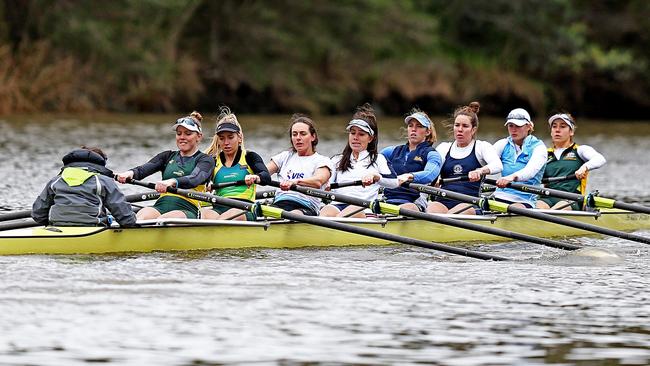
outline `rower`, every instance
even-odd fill
[[[276,155],[266,164],[270,174],[278,174],[280,181],[280,188],[276,193],[272,206],[285,210],[312,216],[318,216],[322,202],[317,198],[312,197],[290,190],[291,186],[295,184],[303,186],[321,189],[325,186],[330,178],[333,167],[331,159],[316,152],[316,147],[318,143],[318,136],[314,122],[310,117],[302,114],[294,114],[291,119],[289,133],[291,148]]]
[[[173,218],[198,218],[200,202],[190,198],[166,192],[168,187],[190,189],[201,192],[205,190],[204,184],[209,180],[215,164],[214,159],[199,150],[199,144],[203,136],[201,128],[202,116],[197,112],[193,112],[188,116],[179,118],[172,127],[176,134],[177,151],[168,150],[160,153],[144,164],[117,175],[117,180],[122,183],[126,183],[130,179],[138,180],[158,172],[162,172],[162,180],[155,183],[155,190],[162,194],[153,206],[141,209],[137,215],[138,219]]]
[[[481,184],[484,177],[489,174],[499,174],[502,170],[502,164],[500,159],[491,143],[475,139],[479,123],[478,114],[481,105],[475,101],[466,106],[457,108],[454,112],[452,130],[454,138],[454,142],[444,142],[438,145],[436,149],[442,158],[441,179],[445,179],[457,177],[468,177],[469,181],[456,181],[447,183],[443,182],[440,188],[476,197],[481,195]],[[428,202],[427,213],[449,213],[475,214],[479,211],[477,207],[446,198],[437,198],[432,202]]]
[[[206,153],[215,158],[216,164],[210,185],[216,186],[222,183],[244,181],[245,185],[232,186],[216,189],[216,195],[248,202],[255,202],[257,183],[268,184],[271,180],[270,175],[261,157],[256,153],[244,148],[244,137],[242,128],[235,114],[227,107],[222,106],[218,117],[214,137]],[[251,211],[245,212],[238,209],[213,203],[212,207],[202,208],[201,213],[201,219],[233,219],[247,221],[253,221],[257,218]]]
[[[107,208],[121,226],[133,226],[136,222],[136,215],[113,179],[113,172],[105,167],[107,158],[106,154],[99,148],[82,146],[81,149],[74,150],[64,156],[62,160],[64,165],[60,173],[49,181],[41,193],[33,203],[31,214],[35,222],[42,225],[69,226],[110,226],[110,221],[107,214]]]
[[[549,188],[584,195],[586,191],[588,172],[600,168],[606,163],[606,159],[592,147],[587,145],[578,145],[573,141],[577,122],[574,117],[567,113],[559,113],[552,116],[548,119],[553,146],[549,148],[547,162],[544,172],[544,178],[557,177],[571,175],[575,175],[575,179],[553,182],[545,185]],[[570,203],[557,197],[541,197],[537,202],[537,208],[547,209],[551,208],[555,209],[560,208],[567,210],[582,210],[583,201]]]
[[[379,135],[375,113],[371,105],[367,103],[358,107],[347,126],[348,136],[348,141],[342,153],[333,157],[333,164],[335,168],[330,179],[330,183],[343,183],[361,181],[363,186],[350,186],[331,190],[335,193],[351,196],[370,201],[376,200],[378,195],[380,185],[394,188],[398,187],[395,173],[390,168],[384,155],[378,153],[378,141]],[[320,215],[325,216],[354,217],[365,218],[364,208],[340,202],[333,202],[321,208]]]
[[[532,134],[534,125],[528,112],[522,108],[516,108],[509,113],[504,126],[508,127],[509,137],[497,141],[494,145],[495,149],[503,164],[502,177],[496,181],[497,187],[495,194],[495,199],[506,203],[513,204],[517,207],[532,208],[536,207],[537,195],[505,187],[511,182],[515,182],[533,185],[540,185],[544,171],[547,156],[545,144]]]
[[[441,162],[440,154],[432,146],[436,139],[436,133],[434,125],[428,115],[415,107],[404,120],[407,127],[407,142],[403,145],[385,147],[381,152],[387,159],[397,176],[398,183],[411,182],[422,184],[429,184],[437,178],[440,172]],[[388,203],[399,205],[403,208],[411,210],[425,211],[427,204],[426,196],[413,189],[399,187],[384,189],[384,195]]]

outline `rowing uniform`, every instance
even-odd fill
[[[246,176],[254,174],[259,176],[261,184],[268,184],[271,180],[269,172],[262,159],[256,152],[244,150],[240,146],[234,158],[232,166],[229,167],[225,165],[226,157],[224,152],[221,152],[216,159],[216,164],[212,178],[213,185],[244,180]],[[255,202],[257,184],[253,184],[249,186],[244,185],[230,186],[231,187],[218,188],[215,193],[219,196],[229,198],[250,202]],[[217,204],[213,204],[212,209],[221,215],[232,207]],[[245,214],[248,221],[256,220],[256,216],[250,211]]]
[[[287,150],[275,155],[271,159],[279,169],[278,174],[281,180],[295,180],[308,178],[313,176],[318,169],[325,167],[331,172],[334,171],[331,159],[316,152],[308,156],[301,156],[292,150]],[[298,192],[292,191],[284,191],[279,188],[276,192],[274,201],[272,205],[287,210],[297,209],[303,211],[306,215],[317,216],[320,210],[322,203],[319,198],[308,196]]]
[[[64,156],[63,161],[64,165],[59,175],[50,180],[42,192],[33,203],[32,212],[32,218],[38,223],[43,225],[68,226],[109,226],[109,222],[106,210],[108,209],[112,215],[121,226],[134,226],[137,218],[113,178],[113,172],[105,167],[106,160],[97,153],[84,149],[79,149],[71,152]]]
[[[497,153],[500,157],[503,165],[502,177],[517,177],[516,182],[531,185],[540,185],[544,171],[544,167],[546,163],[547,152],[544,143],[533,135],[529,135],[524,140],[521,146],[516,145],[510,136],[504,139],[497,141],[494,146]],[[533,209],[536,205],[537,195],[523,192],[510,188],[497,188],[495,192],[495,199],[510,203],[521,203],[527,205]]]
[[[544,178],[565,176],[573,174],[584,165],[590,171],[602,167],[606,162],[604,156],[591,147],[586,145],[578,145],[574,143],[569,148],[556,148],[552,147],[547,149],[548,155],[547,162],[544,173]],[[573,179],[557,182],[552,182],[546,185],[549,188],[583,195],[586,191],[587,177],[580,180]],[[563,199],[552,197],[541,197],[540,200],[552,207],[558,202],[563,201]],[[571,206],[573,210],[582,210],[582,202],[574,202]]]
[[[488,165],[490,174],[497,174],[501,172],[503,167],[499,157],[491,144],[485,141],[475,140],[463,148],[459,147],[456,142],[445,142],[438,145],[436,149],[443,158],[443,162],[441,170],[441,178],[452,178],[462,176],[467,176],[469,172]],[[451,182],[442,184],[441,188],[447,190],[468,195],[475,197],[480,196],[482,180],[477,182],[461,181]],[[460,203],[454,200],[444,198],[436,197],[436,201],[439,202],[449,209],[454,207]]]
[[[408,144],[386,147],[380,153],[385,156],[393,170],[398,175],[409,173],[413,174],[413,183],[428,185],[437,178],[440,172],[441,164],[441,158],[439,153],[426,141],[419,144],[413,151],[409,151]],[[426,195],[420,194],[417,190],[400,187],[395,188],[385,188],[384,195],[388,203],[394,204],[415,203],[421,211],[425,211],[427,204]]]
[[[187,189],[199,192],[204,192],[205,188],[204,184],[209,180],[215,165],[214,159],[210,156],[200,151],[198,151],[191,156],[182,156],[180,151],[165,151],[158,154],[145,164],[131,169],[134,172],[133,179],[139,180],[157,172],[162,172],[162,180],[171,179],[176,179],[176,188]],[[201,206],[199,201],[179,195],[170,193],[162,193],[159,198],[152,207],[162,214],[175,210],[179,210],[185,213],[187,218],[197,218]]]
[[[377,174],[381,176],[379,181],[368,186],[351,186],[334,189],[332,191],[339,194],[353,197],[368,201],[372,201],[377,198],[380,186],[395,188],[398,187],[395,173],[391,169],[384,155],[378,154],[374,163],[370,163],[371,158],[368,151],[364,150],[359,153],[358,159],[355,159],[352,153],[350,157],[350,162],[351,166],[348,170],[344,171],[339,170],[339,165],[343,155],[337,155],[332,158],[333,164],[335,168],[330,179],[330,183],[344,183],[362,180],[363,177]],[[332,202],[340,211],[347,206],[347,204],[336,202]]]

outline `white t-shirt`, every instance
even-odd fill
[[[334,169],[331,160],[327,157],[317,153],[307,156],[300,156],[295,152],[291,150],[286,150],[270,158],[279,167],[278,175],[281,180],[292,180],[309,178],[313,176],[319,168],[325,167],[334,172]],[[275,196],[275,201],[288,200],[297,202],[307,207],[311,207],[315,212],[319,212],[319,209],[322,204],[320,199],[302,194],[294,191],[285,191],[278,189]]]
[[[475,140],[476,149],[475,150],[475,154],[481,166],[487,166],[490,170],[490,174],[497,174],[501,172],[503,167],[499,156],[491,143],[480,140]],[[450,148],[451,148],[450,156],[455,159],[462,159],[468,156],[472,151],[474,144],[471,143],[464,147],[459,147],[455,141],[453,142],[444,142],[439,144],[436,148],[441,157],[443,165]]]
[[[380,181],[369,186],[352,186],[335,189],[332,191],[343,195],[355,197],[364,200],[376,200],[380,185],[390,188],[397,188],[397,181],[394,177],[394,173],[390,168],[386,159],[382,154],[378,154],[376,160],[372,165],[368,166],[370,162],[370,156],[367,149],[359,153],[359,159],[355,160],[351,155],[351,168],[346,171],[337,171],[339,163],[343,155],[337,155],[332,158],[333,165],[335,169],[330,179],[330,183],[339,183],[350,182],[360,180],[364,177],[371,174],[378,174],[382,176]]]

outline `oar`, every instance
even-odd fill
[[[24,210],[1,215],[0,216],[0,222],[4,221],[8,221],[22,219],[29,219],[31,220],[13,223],[9,223],[0,225],[0,231],[5,230],[38,226],[38,224],[31,219],[31,210]],[[154,191],[152,192],[146,192],[134,194],[129,195],[125,196],[125,200],[130,203],[151,200],[156,199],[161,195]]]
[[[550,183],[563,181],[572,180],[577,180],[577,178],[574,173],[569,175],[554,177],[547,177],[542,179],[542,183]]]
[[[339,188],[362,185],[362,180],[358,180],[354,181],[339,183],[332,183],[330,186],[331,189],[335,189]],[[262,199],[271,198],[275,197],[276,190],[270,190],[268,191],[256,192],[256,200]],[[222,183],[218,184],[212,187],[219,188],[223,188],[236,185],[242,185],[246,182],[242,180],[241,181]]]
[[[328,200],[342,202],[353,205],[369,208],[376,213],[388,214],[405,216],[465,229],[513,239],[519,240],[561,249],[574,250],[583,248],[580,246],[569,244],[558,241],[509,231],[497,228],[493,228],[468,222],[455,219],[449,217],[431,214],[405,209],[398,206],[378,201],[367,201],[354,197],[346,196],[313,188],[294,185],[291,189],[304,194]],[[271,185],[279,186],[279,182],[274,181]]]
[[[338,183],[340,182],[335,182],[330,184],[330,189],[344,188],[345,187],[362,185],[362,181],[361,180],[358,180],[354,181],[344,182]]]
[[[605,228],[595,225],[579,222],[556,216],[532,210],[514,206],[514,205],[479,197],[475,197],[429,186],[411,183],[404,183],[403,186],[415,189],[420,192],[432,195],[438,197],[446,198],[476,205],[481,208],[499,212],[512,213],[558,224],[607,235],[643,243],[650,244],[650,239],[642,236],[611,229]]]
[[[608,198],[597,196],[593,194],[584,195],[541,187],[512,182],[507,185],[509,187],[524,192],[531,193],[544,196],[555,197],[574,201],[583,202],[585,206],[588,206],[602,208],[617,208],[641,213],[650,214],[650,207],[634,204],[627,203]],[[496,180],[492,179],[486,179],[485,183],[496,185]]]
[[[504,257],[434,243],[426,241],[373,230],[311,216],[297,214],[274,207],[241,201],[188,190],[180,189],[168,186],[167,191],[171,193],[182,195],[189,198],[218,204],[256,213],[261,216],[290,220],[347,232],[376,238],[388,241],[421,247],[478,259],[501,261],[510,260]],[[150,188],[155,187],[154,183],[133,180],[129,180],[128,183]]]
[[[4,214],[0,214],[0,222],[5,221],[9,221],[18,219],[22,219],[31,217],[31,210],[23,210],[21,211],[16,211]]]
[[[218,189],[241,185],[246,185],[246,181],[244,180],[238,180],[236,181],[226,182],[214,184],[213,183],[212,188],[213,190]]]
[[[577,179],[575,175],[565,175],[567,176],[551,177],[543,178],[541,183],[550,183],[564,181],[568,180]],[[447,178],[441,178],[440,180],[441,184],[447,183],[458,182],[468,181],[469,179],[468,175],[464,175],[462,176],[453,177]]]

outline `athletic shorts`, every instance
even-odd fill
[[[212,210],[219,214],[222,214],[232,208],[233,207],[225,206],[226,205],[212,204],[214,205],[211,207],[211,211]],[[253,212],[248,211],[243,215],[245,216],[247,221],[256,221],[256,216]],[[249,202],[250,204],[249,200],[244,202]]]
[[[546,203],[551,208],[556,204],[561,201],[570,202],[564,199],[553,197],[540,197],[539,200]],[[582,202],[574,202],[569,206],[574,210],[582,210]]]
[[[194,219],[198,218],[198,208],[191,203],[184,199],[172,196],[164,196],[159,198],[152,207],[162,214],[176,210],[184,212],[187,218]]]
[[[536,208],[529,203],[528,202],[512,201],[507,200],[498,198],[495,197],[494,200],[500,202],[510,204],[514,204],[516,203],[521,204],[525,206],[525,208]]]
[[[399,205],[407,203],[414,203],[418,208],[420,212],[424,212],[426,211],[426,207],[422,207],[422,205],[420,205],[418,201],[414,202],[404,199],[389,199],[385,201],[387,203],[395,205]]]
[[[459,201],[452,200],[448,199],[437,199],[432,202],[437,202],[442,204],[449,210],[453,209],[455,207],[460,204],[465,204],[463,205],[469,206],[465,209],[461,211],[465,211],[468,208],[473,208],[476,215],[482,215],[483,213],[482,209],[475,205],[466,204]]]

